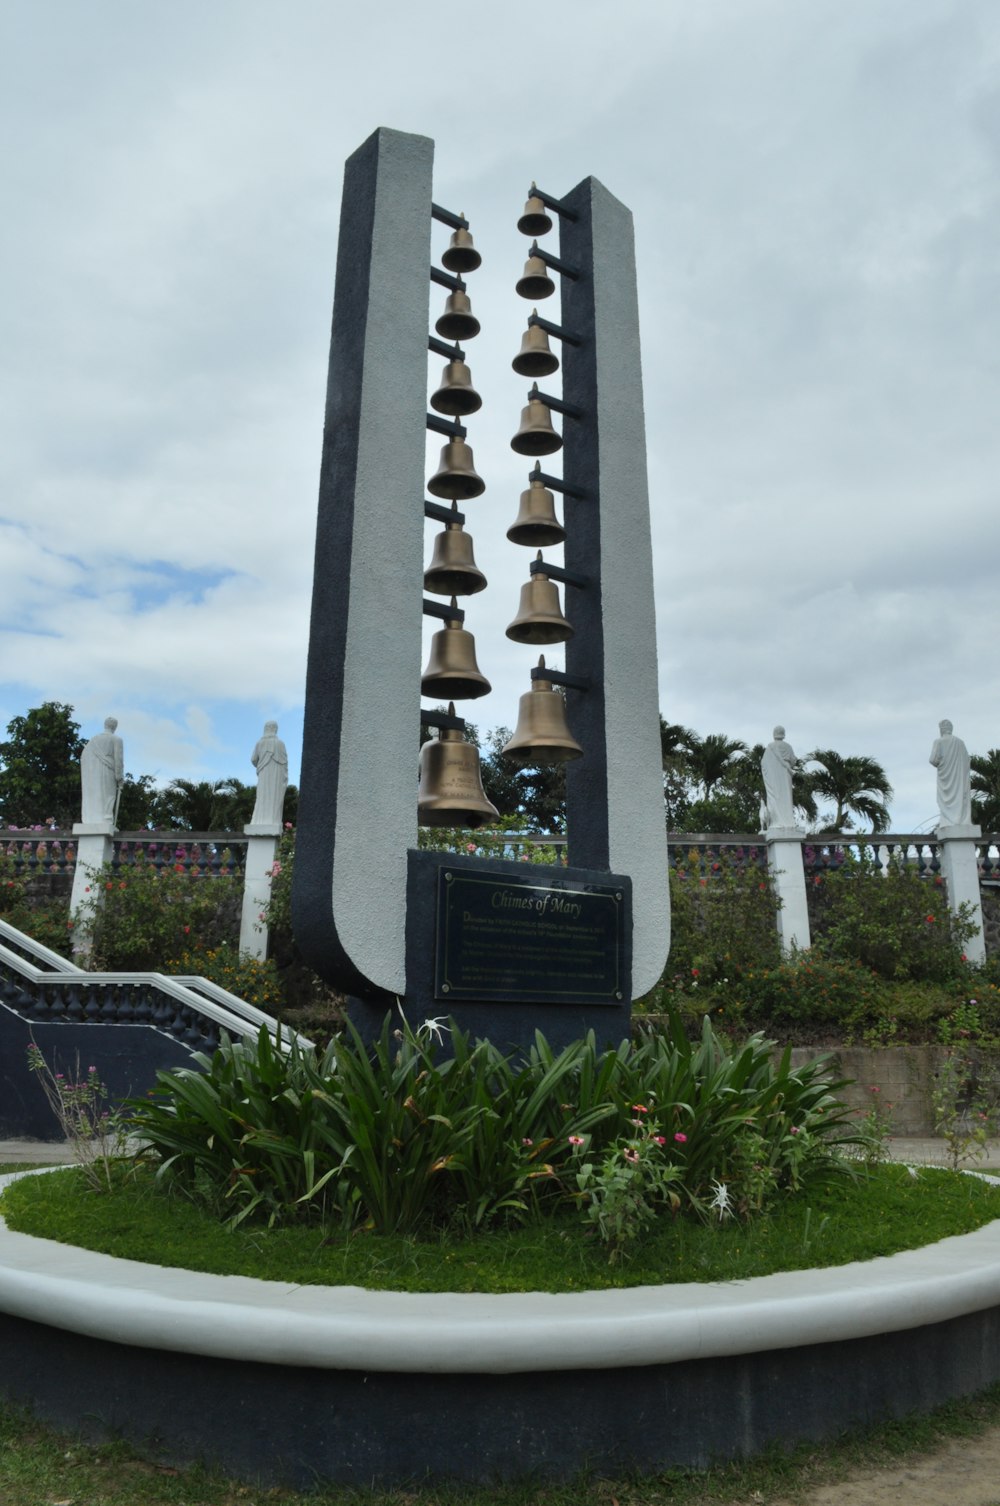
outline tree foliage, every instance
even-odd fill
[[[53,816],[58,827],[64,827],[79,819],[81,800],[79,758],[86,741],[80,734],[80,725],[72,718],[73,706],[52,701],[13,718],[7,725],[7,740],[0,745],[0,818],[7,826],[27,826],[40,824]]]
[[[844,756],[831,749],[816,749],[807,755],[806,761],[820,764],[818,769],[810,771],[809,778],[813,795],[834,801],[835,811],[822,828],[822,832],[837,833],[854,829],[854,818],[871,823],[872,833],[888,831],[890,820],[888,804],[893,792],[884,769],[876,760],[865,756]]]
[[[970,757],[972,801],[972,819],[987,833],[1000,832],[1000,749],[989,749],[985,755],[974,755]]]

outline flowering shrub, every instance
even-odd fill
[[[721,849],[714,855],[692,848],[671,870],[671,951],[665,982],[669,990],[699,991],[720,981],[737,982],[747,970],[765,969],[781,960],[776,924],[778,900],[768,874],[739,849]]]
[[[682,1201],[673,1184],[680,1180],[680,1168],[668,1160],[660,1149],[666,1140],[646,1132],[618,1142],[607,1149],[600,1160],[582,1160],[575,1177],[583,1217],[604,1243],[612,1263],[623,1258],[629,1247],[662,1210],[676,1212]],[[632,1123],[640,1132],[644,1128],[637,1119]]]
[[[777,1193],[845,1172],[838,1146],[851,1138],[844,1110],[820,1062],[791,1071],[788,1052],[777,1064],[761,1036],[733,1051],[706,1026],[694,1046],[680,1029],[599,1053],[592,1035],[555,1054],[540,1035],[526,1060],[517,1060],[439,1020],[393,1030],[389,1019],[371,1052],[350,1029],[321,1055],[301,1050],[279,1051],[263,1031],[255,1043],[227,1043],[195,1068],[160,1073],[153,1096],[130,1104],[134,1133],[146,1143],[163,1176],[206,1199],[234,1222],[253,1216],[274,1221],[305,1218],[396,1233],[457,1223],[469,1226],[540,1216],[553,1208],[577,1207],[618,1257],[653,1212],[677,1209],[708,1219],[717,1207],[718,1184],[733,1188],[727,1205],[749,1217]],[[435,1037],[448,1029],[453,1056],[438,1064]]]
[[[246,955],[241,956],[236,945],[223,941],[216,947],[181,952],[175,959],[171,971],[176,974],[190,974],[202,976],[260,1009],[271,1012],[279,1011],[283,1001],[275,963],[270,959],[262,960]]]
[[[86,915],[81,920],[91,931],[91,965],[94,970],[145,970],[177,972],[179,957],[237,941],[243,881],[232,877],[199,878],[168,869],[158,870],[153,863],[138,860],[123,873],[108,866],[93,873],[85,900]]]
[[[943,889],[930,884],[903,860],[892,861],[885,873],[877,861],[848,855],[841,869],[824,877],[823,923],[813,949],[828,956],[857,962],[886,980],[951,983],[965,976],[964,947],[976,931],[964,905],[962,915],[951,917]]]

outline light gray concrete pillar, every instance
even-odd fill
[[[98,871],[112,861],[114,828],[112,821],[102,822],[81,822],[73,824],[72,831],[76,841],[76,857],[70,903],[70,919],[73,924],[72,950],[76,960],[80,961],[88,955],[91,947],[94,910],[89,904],[89,889],[96,904],[100,902],[100,893],[91,887]]]
[[[247,955],[263,961],[266,957],[269,931],[262,917],[269,901],[272,872],[276,858],[282,827],[280,823],[259,823],[245,826],[244,832],[248,838],[241,917],[239,948],[241,956]]]
[[[976,842],[982,835],[980,826],[972,824],[964,825],[938,825],[937,835],[941,842],[941,868],[946,886],[949,908],[953,915],[957,915],[963,903],[969,906],[972,919],[979,931],[963,945],[965,954],[970,964],[979,965],[985,962],[986,956]]]
[[[794,828],[773,828],[766,833],[769,870],[780,902],[777,917],[777,923],[782,952],[787,955],[795,951],[809,950],[811,943],[805,876],[802,855],[801,834]]]

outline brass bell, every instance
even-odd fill
[[[450,239],[449,245],[441,257],[442,265],[453,273],[460,274],[478,269],[482,260],[480,253],[476,250],[471,233],[468,228],[460,227],[455,229]]]
[[[436,331],[443,339],[458,340],[467,340],[476,336],[480,331],[480,324],[471,311],[471,302],[467,293],[463,290],[456,289],[449,294],[446,300],[444,311],[435,324]]]
[[[457,700],[477,698],[490,693],[491,684],[480,672],[476,661],[475,642],[473,635],[462,627],[458,619],[448,619],[443,628],[433,635],[428,662],[421,679],[422,695],[452,698]],[[451,606],[458,605],[453,596]]]
[[[555,500],[551,491],[543,485],[540,475],[540,466],[536,463],[535,472],[531,474],[529,488],[521,493],[518,516],[507,532],[507,538],[515,544],[532,547],[556,545],[564,541],[567,532],[555,514]]]
[[[534,680],[530,691],[520,697],[518,723],[514,734],[501,751],[517,768],[541,767],[563,763],[582,756],[583,750],[570,733],[566,720],[564,696],[548,681]],[[539,661],[539,669],[545,669],[544,655]]]
[[[424,589],[432,594],[456,597],[475,594],[487,586],[487,579],[475,564],[472,537],[463,531],[462,525],[457,519],[457,504],[453,503],[452,507],[456,520],[447,522],[444,530],[435,537],[431,562],[424,575]]]
[[[511,441],[511,448],[520,454],[535,456],[552,454],[562,448],[563,438],[553,429],[550,411],[547,405],[540,401],[536,383],[530,391],[528,405],[522,409],[521,427]]]
[[[465,360],[452,359],[445,366],[440,386],[430,398],[430,404],[436,411],[452,416],[464,416],[477,411],[482,405],[482,398],[473,387],[471,374]]]
[[[556,284],[549,275],[545,262],[537,253],[537,247],[533,246],[531,254],[525,264],[524,273],[515,286],[517,294],[527,299],[539,300],[553,296]]]
[[[478,748],[464,739],[462,732],[457,729],[443,728],[438,737],[425,742],[420,753],[420,778],[418,790],[418,824],[424,826],[466,827],[474,829],[499,818],[498,811],[488,800],[483,789]],[[454,715],[454,703],[449,705],[449,714]]]
[[[522,340],[520,351],[511,363],[514,370],[521,375],[534,378],[553,374],[559,370],[560,360],[551,349],[546,331],[536,324],[529,324]]]
[[[548,233],[552,228],[553,222],[541,198],[532,192],[526,203],[523,214],[518,220],[517,227],[523,234],[534,237]]]
[[[471,447],[463,439],[453,438],[442,448],[438,470],[427,483],[427,488],[434,496],[448,500],[469,500],[482,494],[486,489],[485,484],[475,471]]]
[[[574,628],[562,614],[557,585],[542,572],[531,574],[528,584],[522,585],[518,615],[506,629],[506,636],[516,642],[532,644],[552,644],[566,641],[573,636]],[[542,555],[539,549],[536,560],[542,562]]]

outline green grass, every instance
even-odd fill
[[[425,1238],[332,1232],[313,1227],[228,1229],[187,1199],[160,1191],[148,1171],[126,1178],[111,1196],[89,1192],[75,1168],[20,1180],[5,1191],[0,1208],[12,1229],[132,1259],[222,1274],[237,1274],[304,1284],[351,1284],[379,1290],[512,1292],[582,1290],[642,1284],[743,1279],[783,1270],[835,1265],[887,1255],[969,1231],[1000,1216],[1000,1189],[977,1178],[938,1169],[922,1169],[915,1179],[903,1166],[885,1165],[827,1191],[785,1200],[748,1225],[731,1222],[710,1227],[684,1218],[665,1218],[642,1238],[628,1262],[611,1266],[602,1247],[587,1237],[573,1214],[469,1237],[456,1232]]]
[[[96,1445],[48,1428],[17,1411],[0,1408],[0,1506],[35,1506],[62,1501],[89,1506],[544,1506],[703,1506],[725,1506],[737,1502],[803,1500],[804,1494],[859,1473],[869,1474],[905,1463],[909,1469],[920,1469],[921,1460],[954,1439],[971,1440],[1000,1423],[1000,1385],[977,1397],[948,1404],[926,1416],[910,1417],[846,1435],[829,1445],[802,1444],[788,1451],[772,1449],[754,1461],[730,1464],[702,1472],[675,1470],[663,1474],[612,1479],[580,1476],[570,1482],[493,1486],[438,1485],[376,1492],[343,1488],[320,1489],[306,1495],[290,1490],[239,1484],[202,1467],[180,1470],[143,1459],[122,1443]]]

